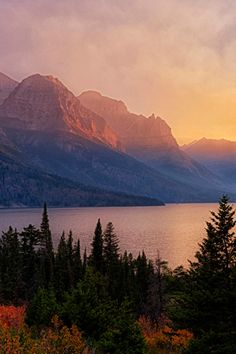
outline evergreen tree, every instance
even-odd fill
[[[22,265],[20,249],[20,244],[17,230],[10,227],[7,232],[3,232],[0,241],[0,293],[1,299],[3,303],[12,302],[16,304],[21,300],[23,295],[22,272]]]
[[[91,246],[92,246],[91,251],[91,258],[90,256],[91,263],[95,270],[102,272],[104,267],[103,256],[103,240],[102,227],[100,221],[100,219],[98,219],[98,220],[94,234],[93,240]]]
[[[68,253],[67,244],[65,238],[65,233],[63,232],[59,242],[55,259],[55,285],[57,292],[57,294],[60,298],[64,292],[69,288],[68,267]]]
[[[87,262],[88,258],[87,256],[87,252],[86,248],[85,248],[83,256],[82,269],[82,276],[84,276],[86,272],[87,266]]]
[[[137,297],[137,309],[140,314],[144,313],[145,309],[145,306],[147,298],[148,284],[149,280],[148,265],[147,259],[145,254],[143,250],[142,255],[139,254],[136,261],[136,277]]]
[[[121,270],[120,268],[121,276],[121,282],[120,289],[117,295],[120,302],[124,300],[127,298],[131,299],[133,302],[137,295],[136,283],[135,274],[135,262],[131,253],[127,254],[126,250],[121,258],[120,263]]]
[[[35,325],[40,326],[44,325],[49,325],[51,320],[53,316],[54,315],[58,313],[58,307],[54,290],[52,287],[47,288],[49,289],[39,288],[38,289],[29,305],[27,309],[27,316],[26,320],[29,325]]]
[[[219,203],[219,208],[217,213],[211,212],[211,221],[207,223],[207,236],[200,245],[200,249],[196,254],[196,262],[191,263],[187,279],[186,286],[179,300],[179,306],[175,314],[180,324],[191,329],[196,336],[193,353],[204,352],[196,348],[204,343],[208,342],[211,347],[211,352],[224,353],[221,341],[223,335],[229,342],[224,344],[227,348],[231,347],[231,353],[236,352],[236,346],[232,340],[232,333],[236,333],[236,318],[235,311],[232,311],[232,307],[236,302],[236,238],[233,230],[235,224],[233,207],[230,205],[227,197],[223,196]]]
[[[71,230],[70,230],[68,235],[67,246],[67,262],[68,280],[68,288],[72,288],[74,284],[74,272],[73,255],[73,235]]]
[[[40,231],[30,224],[29,226],[24,228],[20,235],[20,248],[22,263],[22,280],[24,285],[25,297],[27,300],[31,297],[38,284],[37,280],[38,260],[39,262],[38,256],[36,250],[37,249],[40,236]]]
[[[106,227],[104,234],[104,259],[106,266],[106,271],[107,269],[108,273],[112,266],[116,265],[118,263],[119,259],[119,248],[118,244],[119,244],[118,238],[114,231],[114,227],[112,223],[113,222],[109,222]]]
[[[167,266],[167,262],[162,260],[158,252],[158,255],[155,261],[154,266],[151,264],[148,265],[148,288],[146,302],[146,312],[148,317],[155,326],[158,327],[163,326],[164,320],[166,317],[166,305],[167,299],[166,288],[168,276],[170,272]]]
[[[61,316],[64,322],[70,324],[76,324],[82,329],[90,344],[98,353],[107,353],[122,354],[120,353],[135,354],[144,353],[145,348],[144,341],[134,317],[131,313],[129,303],[125,302],[118,306],[116,301],[111,300],[107,291],[107,278],[98,272],[94,272],[94,268],[88,267],[85,275],[85,279],[81,281],[75,289],[68,296],[66,301],[62,307]]]
[[[73,269],[74,283],[74,287],[82,277],[83,273],[83,266],[81,257],[80,240],[78,239],[76,244],[73,248]]]
[[[231,279],[232,271],[235,267],[236,263],[236,240],[235,233],[233,230],[236,224],[234,218],[235,212],[227,197],[223,196],[220,201],[218,213],[212,212],[211,222],[207,222],[207,236],[200,245],[200,250],[196,254],[197,262],[191,264],[194,270],[204,270],[205,274],[209,273],[213,276],[222,274],[225,281],[229,284]]]
[[[54,256],[52,240],[51,231],[50,231],[48,214],[47,211],[47,206],[45,202],[44,205],[41,225],[40,230],[39,252],[40,256],[40,278],[41,286],[49,286],[49,284],[53,282],[54,270]]]
[[[120,264],[119,253],[118,238],[114,231],[113,223],[109,222],[106,227],[104,234],[104,265],[105,273],[108,279],[109,292],[112,298],[117,298],[122,281],[121,262]]]

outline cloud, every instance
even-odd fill
[[[0,38],[1,70],[14,77],[20,79],[34,72],[50,73],[60,78],[76,93],[89,88],[97,89],[108,95],[125,100],[131,109],[140,113],[149,114],[153,111],[164,116],[173,128],[177,137],[188,140],[201,135],[218,135],[222,133],[231,138],[236,111],[232,104],[236,91],[236,62],[235,58],[236,48],[236,2],[228,0],[211,0],[207,2],[202,0],[83,0],[51,1],[41,0],[0,0]],[[222,121],[231,128],[222,131]]]

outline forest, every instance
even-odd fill
[[[0,237],[0,353],[65,353],[129,354],[180,353],[190,354],[219,353],[236,353],[236,259],[235,212],[227,196],[222,196],[217,212],[211,212],[210,220],[206,223],[206,233],[195,255],[195,260],[191,262],[186,270],[181,266],[171,270],[159,254],[155,260],[148,260],[143,250],[136,258],[128,252],[120,253],[119,240],[111,221],[103,228],[99,219],[95,228],[90,250],[81,252],[80,241],[71,232],[67,235],[63,232],[57,247],[54,250],[47,207],[45,202],[40,229],[30,224],[20,231],[10,227]]]

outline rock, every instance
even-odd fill
[[[104,119],[83,106],[69,90],[57,79],[51,76],[44,76],[36,74],[23,80],[4,102],[0,108],[0,116],[7,117],[6,124],[21,128],[35,130],[60,130],[68,131],[108,145],[114,148],[119,148],[120,144],[116,135],[108,125]]]

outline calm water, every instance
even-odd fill
[[[140,251],[144,250],[149,258],[155,258],[159,249],[160,254],[163,259],[168,260],[170,266],[187,265],[187,259],[192,259],[197,249],[197,244],[201,241],[205,234],[205,221],[209,219],[210,214],[209,211],[217,209],[217,204],[170,204],[163,207],[131,207],[87,208],[75,208],[49,209],[49,218],[55,244],[57,243],[62,231],[68,232],[71,228],[75,238],[80,237],[82,249],[90,247],[94,229],[99,216],[104,227],[108,221],[112,221],[115,227],[116,232],[119,237],[121,251],[127,250],[132,252],[135,256]],[[20,230],[30,223],[39,226],[41,219],[42,209],[2,209],[0,212],[0,230],[6,230],[10,224]]]

